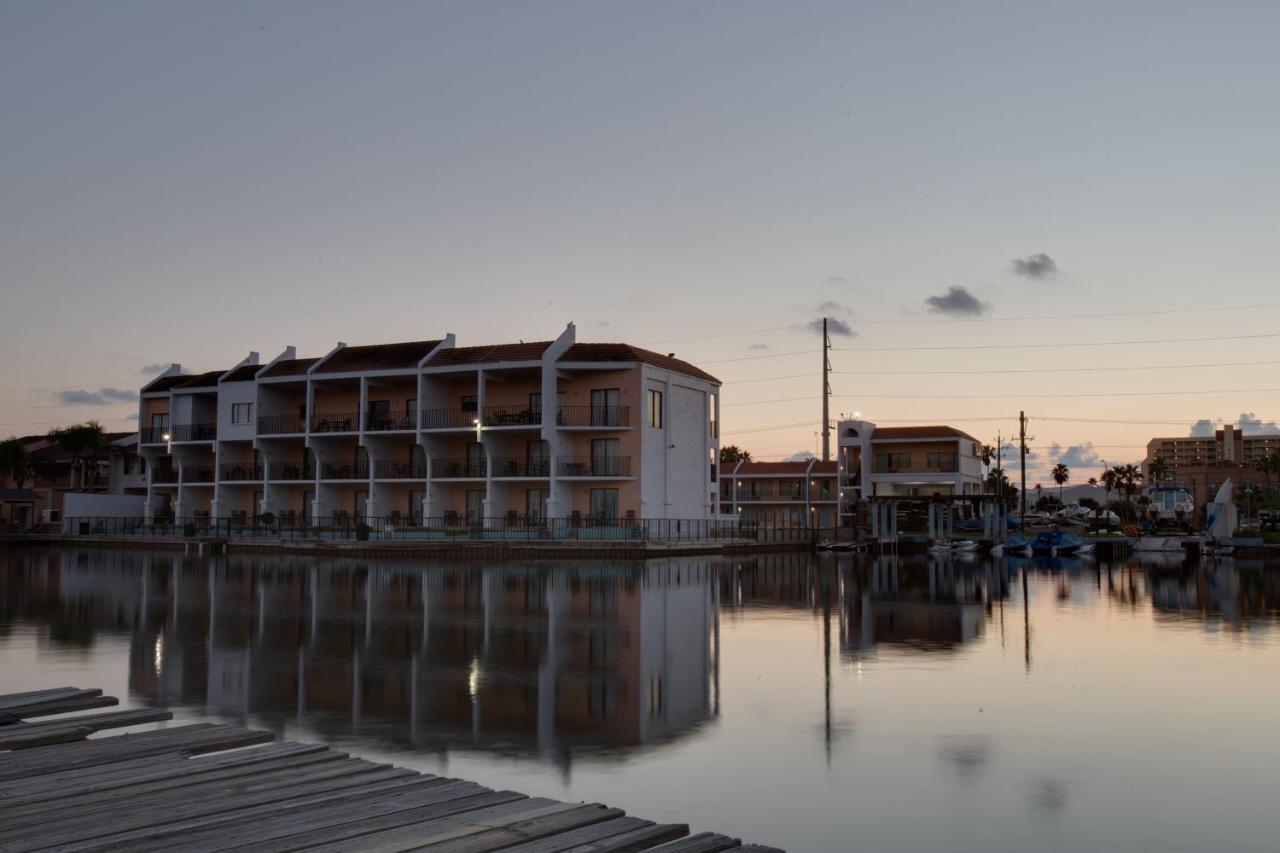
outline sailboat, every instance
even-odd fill
[[[1238,512],[1232,500],[1233,481],[1228,478],[1219,489],[1214,499],[1206,508],[1207,525],[1205,551],[1215,553],[1230,553],[1232,549],[1231,540],[1238,525]]]

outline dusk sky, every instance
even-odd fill
[[[9,1],[0,6],[0,281],[1,437],[91,418],[124,430],[147,366],[177,361],[194,371],[230,367],[254,349],[267,361],[288,344],[318,356],[339,340],[354,344],[432,338],[454,331],[460,345],[552,338],[574,320],[580,340],[622,340],[685,357],[723,379],[723,438],[767,459],[815,449],[820,412],[819,339],[806,325],[823,314],[841,322],[833,354],[833,413],[858,411],[877,423],[951,423],[990,443],[1028,411],[1040,477],[1061,458],[1079,483],[1105,460],[1137,463],[1151,435],[1187,435],[1197,420],[1280,419],[1280,109],[1280,3],[1065,3],[487,3],[77,3]]]

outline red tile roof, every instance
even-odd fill
[[[179,382],[172,386],[175,388],[189,388],[212,387],[216,386],[218,380],[226,370],[222,370],[208,371],[203,373],[185,377],[185,381]]]
[[[223,381],[230,382],[250,381],[254,379],[257,373],[263,366],[259,364],[246,364],[234,369]]]
[[[804,475],[808,469],[809,460],[799,461],[759,462],[755,461],[743,463],[736,473],[740,475]],[[829,476],[835,475],[838,470],[838,464],[835,460],[824,462],[819,460],[814,463],[812,473]],[[737,463],[720,463],[720,471],[723,476],[733,474]]]
[[[307,370],[320,359],[320,358],[286,359],[278,362],[263,373],[263,377],[295,376],[305,374]]]
[[[540,359],[547,349],[554,342],[548,341],[480,346],[456,347],[442,350],[428,362],[428,366],[435,367],[513,361],[534,361]]]
[[[872,441],[879,439],[900,439],[963,438],[976,441],[971,435],[953,427],[942,425],[891,427],[876,427],[872,435]]]
[[[191,378],[191,374],[177,374],[175,375],[158,377],[143,387],[142,393],[149,393],[164,392],[169,390],[175,386],[186,381]]]
[[[440,344],[440,340],[433,340],[344,347],[333,354],[315,373],[320,374],[406,368],[416,368],[419,362]]]
[[[720,384],[717,378],[687,362],[665,355],[623,343],[578,343],[570,347],[560,358],[560,362],[640,362],[707,381]]]

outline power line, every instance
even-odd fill
[[[839,374],[858,375],[944,375],[1008,374],[1076,373],[1081,372],[1110,372],[1233,367],[1280,365],[1280,360],[1267,360],[1267,361],[1156,365],[1052,368],[984,369],[962,370],[907,370],[895,371],[853,370],[832,371]],[[745,380],[749,381],[765,381],[763,380]]]
[[[1218,336],[1191,338],[1174,338],[1086,342],[1064,342],[1021,344],[948,345],[926,346],[890,346],[846,347],[834,348],[840,351],[943,351],[966,350],[1004,350],[1019,349],[1149,345],[1153,344],[1213,342],[1258,339],[1272,339],[1280,337],[1280,333],[1263,333],[1259,334]]]
[[[1224,389],[1151,391],[1129,392],[1076,392],[1043,394],[1027,393],[1005,394],[976,394],[968,393],[948,395],[896,394],[874,394],[840,395],[840,399],[899,399],[922,400],[993,399],[1053,399],[1076,398],[1102,398],[1152,396],[1269,393],[1280,392],[1280,388],[1251,388],[1249,389]]]
[[[1158,316],[1189,313],[1224,312],[1244,310],[1258,310],[1280,307],[1280,303],[1262,303],[1253,305],[1215,306],[1196,308],[1164,309],[1127,312],[1113,312],[1067,315],[1060,314],[995,317],[983,317],[920,319],[874,319],[854,320],[854,325],[895,325],[1006,322],[1020,322],[1050,320],[1065,320],[1127,318],[1145,316]]]

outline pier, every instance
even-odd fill
[[[781,852],[715,833],[690,834],[685,824],[663,824],[626,815],[622,810],[597,803],[565,803],[355,758],[320,743],[277,742],[273,733],[209,722],[93,736],[106,730],[152,725],[172,718],[164,709],[96,710],[119,704],[98,689],[64,688],[0,695],[0,835],[0,851],[75,850],[293,851],[427,850],[439,853],[480,853],[499,849],[521,853],[650,851],[654,853]]]

